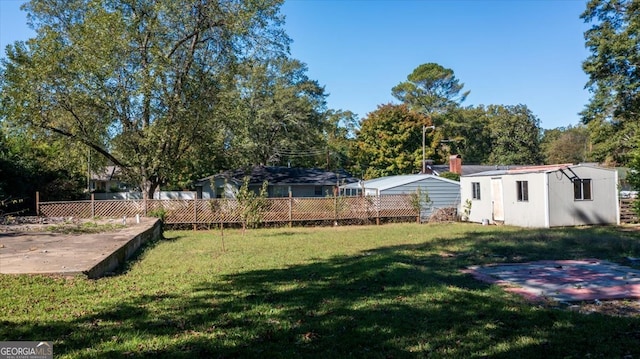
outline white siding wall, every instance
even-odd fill
[[[505,217],[504,224],[525,227],[545,227],[545,173],[528,173],[526,174],[515,174],[502,176],[503,186],[504,210]],[[518,201],[517,181],[528,181],[528,201]]]
[[[489,222],[492,218],[491,180],[491,176],[480,176],[476,177],[461,177],[461,216],[463,213],[466,200],[471,200],[471,205],[470,214],[468,221],[473,222],[482,223],[486,218]],[[473,199],[472,194],[472,183],[477,181],[480,185],[480,200]]]
[[[550,226],[569,226],[593,224],[618,224],[618,203],[616,174],[614,170],[586,167],[573,167],[573,171],[582,179],[592,179],[592,200],[574,200],[574,190],[573,183],[565,176],[559,172],[549,173],[549,196]]]

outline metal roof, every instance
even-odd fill
[[[340,188],[362,188],[384,190],[397,187],[430,178],[439,181],[448,182],[454,184],[459,185],[459,182],[433,175],[427,174],[415,174],[411,175],[400,175],[383,177],[342,186]]]
[[[488,171],[476,173],[463,176],[466,177],[493,176],[496,176],[512,174],[545,173],[549,173],[569,169],[580,167],[598,168],[599,169],[610,170],[610,169],[591,164],[580,164],[576,165],[570,164],[556,164],[552,165],[526,166],[522,166],[511,169],[501,170]]]

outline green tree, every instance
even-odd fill
[[[442,158],[447,158],[451,155],[461,155],[465,163],[483,164],[489,162],[489,157],[492,150],[492,139],[485,108],[481,106],[477,107],[468,106],[470,107],[460,107],[454,108],[443,114],[435,116],[433,119],[436,126],[441,137],[439,150]]]
[[[299,61],[281,57],[276,59],[247,61],[241,65],[236,84],[236,99],[229,102],[234,104],[234,108],[228,111],[228,121],[225,129],[226,137],[225,141],[228,145],[227,157],[233,160],[235,166],[286,164],[297,166],[317,165],[318,160],[323,160],[326,152],[326,144],[323,140],[323,132],[326,120],[325,113],[326,109],[324,88],[306,76],[307,67]]]
[[[587,87],[593,95],[582,113],[583,122],[588,125],[591,133],[597,160],[611,164],[627,164],[630,155],[638,146],[640,131],[638,120],[640,109],[640,72],[637,67],[640,62],[640,0],[590,0],[581,17],[584,21],[591,24],[591,28],[585,32],[586,46],[592,54],[583,62],[583,69],[589,77]]]
[[[589,150],[590,146],[589,133],[587,127],[583,125],[573,126],[544,130],[540,146],[544,157],[544,162],[548,164],[571,163],[578,163],[588,161],[590,157]]]
[[[245,177],[242,185],[238,190],[236,194],[237,206],[236,210],[241,220],[243,233],[243,235],[247,228],[256,228],[262,221],[264,212],[266,211],[268,203],[267,198],[268,181],[263,182],[261,189],[258,193],[249,188],[249,177]]]
[[[0,198],[24,198],[23,204],[30,206],[34,203],[34,196],[36,191],[40,192],[42,200],[69,200],[83,198],[86,192],[87,176],[87,161],[86,148],[70,142],[62,138],[45,140],[37,136],[31,131],[20,131],[3,126],[0,130]]]
[[[323,140],[326,144],[327,148],[326,157],[326,164],[325,168],[328,170],[334,170],[348,168],[352,167],[352,160],[349,155],[351,149],[355,141],[355,134],[357,130],[358,122],[357,115],[350,111],[336,110],[329,110],[326,114],[327,118],[323,133]]]
[[[176,173],[185,171],[196,143],[211,141],[209,134],[223,128],[216,114],[238,68],[237,64],[256,58],[278,57],[286,53],[289,40],[280,27],[282,20],[279,10],[281,0],[250,1],[142,0],[133,2],[122,0],[81,0],[59,1],[33,0],[25,5],[38,36],[24,43],[19,42],[8,47],[6,60],[2,63],[2,116],[7,119],[82,143],[122,168],[134,183],[139,183],[146,196],[151,196],[158,186],[168,182]]]
[[[446,135],[448,123],[445,119],[447,113],[457,108],[468,97],[469,91],[463,92],[464,85],[456,78],[452,70],[435,63],[426,63],[418,66],[407,77],[407,81],[402,82],[392,88],[392,95],[406,105],[412,110],[429,117],[430,121],[436,126],[432,143],[437,144],[433,147],[434,153],[430,158],[437,162],[443,162],[450,152],[450,142]],[[449,141],[443,146],[438,146],[444,141]]]
[[[401,83],[392,88],[392,95],[414,110],[426,115],[430,115],[443,112],[451,108],[459,105],[468,96],[469,92],[461,92],[464,86],[455,76],[453,70],[445,68],[438,64],[434,63],[425,63],[414,69],[412,73],[407,76],[407,81]]]
[[[379,106],[377,110],[370,113],[362,122],[360,128],[356,133],[353,149],[352,157],[356,163],[355,174],[361,174],[366,179],[392,175],[417,173],[421,169],[422,151],[422,133],[423,125],[431,125],[428,117],[409,110],[408,105],[398,105],[388,104]],[[427,150],[427,156],[433,156],[438,141],[432,143],[433,136],[428,133],[430,146]]]
[[[542,157],[540,147],[540,143],[541,129],[539,123],[539,119],[524,105],[509,106],[497,105],[490,105],[485,109],[486,113],[487,121],[491,136],[492,150],[487,161],[494,164],[517,165],[530,165],[542,163]]]

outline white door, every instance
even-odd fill
[[[504,214],[503,193],[502,178],[491,178],[491,189],[493,216],[493,221],[504,221]]]

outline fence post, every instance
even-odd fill
[[[197,207],[198,205],[197,192],[193,192],[194,200],[194,220],[193,229],[194,231],[197,230],[198,217],[197,216]]]
[[[338,197],[337,197],[334,192],[334,225],[337,225],[338,217]]]
[[[379,194],[379,192],[376,197],[376,225],[380,225],[380,210],[381,198]]]
[[[37,216],[41,215],[40,214],[40,208],[39,191],[36,191],[35,195],[36,215]]]
[[[289,193],[289,209],[288,213],[289,225],[290,229],[292,226],[292,214],[293,200],[291,190]]]
[[[91,193],[91,217],[94,218],[95,216],[95,194],[93,193]]]

